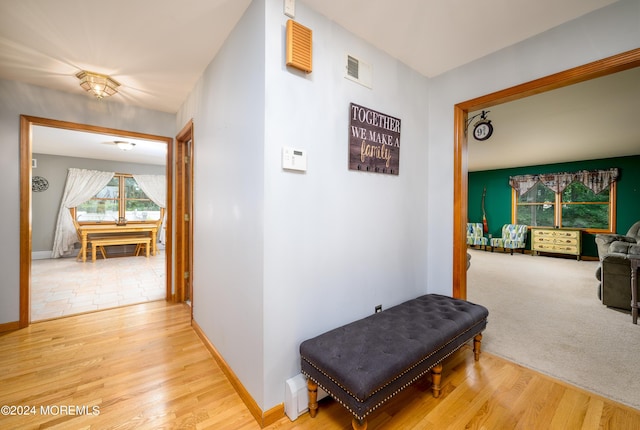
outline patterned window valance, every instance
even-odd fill
[[[534,186],[536,183],[540,182],[557,193],[561,193],[570,184],[577,181],[583,184],[597,194],[601,192],[611,184],[617,180],[619,173],[618,168],[612,168],[607,170],[601,170],[583,171],[568,173],[556,173],[532,175],[522,175],[510,177],[509,183],[512,188],[517,191],[519,196],[521,196]]]

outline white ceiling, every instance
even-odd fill
[[[472,137],[473,126],[478,118],[472,120],[469,126],[468,145],[469,171],[489,170],[503,168],[538,165],[581,160],[587,160],[634,155],[640,155],[640,121],[636,118],[640,109],[640,67],[573,85],[489,108],[487,117],[495,128],[492,136],[487,141],[477,141]],[[481,112],[470,112],[469,118],[476,114]]]
[[[78,94],[83,93],[75,76],[81,69],[110,75],[121,84],[119,91],[111,100],[171,113],[176,112],[245,10],[251,0],[191,0],[185,1],[152,0],[0,0],[0,77]]]
[[[615,2],[615,0],[428,0],[300,0],[309,6],[427,77],[432,77],[509,46],[585,14]]]
[[[1,0],[0,5],[0,77],[70,92],[83,93],[75,76],[82,69],[110,75],[122,85],[114,100],[172,113],[176,112],[249,4],[251,0],[189,0],[185,2],[165,0]],[[611,3],[616,0],[482,0],[299,0],[429,78],[508,46]]]
[[[91,132],[79,131],[72,131],[65,129],[40,126],[32,126],[32,153],[37,154],[47,154],[72,157],[87,158],[145,164],[166,165],[167,144],[163,141],[136,139],[128,137],[103,135]],[[115,141],[125,141],[135,145],[131,151],[123,151],[115,145]]]
[[[0,78],[19,81],[72,93],[83,94],[74,75],[82,69],[108,74],[121,83],[120,92],[109,100],[172,113],[176,112],[249,4],[251,0],[191,0],[184,2],[165,0],[112,0],[108,2],[93,0],[0,0]],[[428,77],[440,74],[614,2],[614,0],[486,0],[479,2],[467,0],[298,0]],[[482,154],[488,155],[488,142],[497,145],[499,136],[506,136],[506,123],[498,118],[499,110],[496,106],[489,115],[496,128],[494,135],[485,145]],[[470,170],[476,157],[470,157]]]

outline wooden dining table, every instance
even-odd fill
[[[132,223],[124,225],[108,224],[94,224],[80,225],[77,227],[81,238],[81,250],[82,262],[86,262],[88,235],[112,235],[115,237],[122,236],[133,233],[151,233],[151,254],[155,256],[156,254],[156,244],[158,225],[157,223]]]

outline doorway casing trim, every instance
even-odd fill
[[[193,159],[194,131],[193,119],[190,119],[176,136],[176,176],[175,180],[176,196],[175,208],[177,213],[175,236],[175,260],[176,272],[175,293],[173,298],[174,302],[184,302],[187,295],[191,301],[191,316],[193,320],[193,308],[194,304],[192,295],[193,285],[193,200],[194,161]],[[185,290],[185,283],[191,288],[188,295]],[[188,273],[188,282],[185,282],[185,278],[181,273]],[[186,214],[189,218],[185,219]]]
[[[32,206],[31,197],[31,184],[32,168],[31,164],[32,152],[32,137],[31,130],[34,125],[114,135],[118,136],[160,141],[167,143],[167,160],[166,164],[167,186],[167,203],[171,201],[172,179],[173,139],[168,137],[102,127],[24,115],[20,115],[20,222],[20,249],[19,254],[20,264],[19,315],[18,328],[28,327],[30,323],[30,309],[32,234],[31,213]],[[166,297],[170,297],[172,273],[171,231],[168,229],[166,237],[166,257],[165,261]],[[172,221],[171,203],[168,203],[166,209],[167,225],[170,226]]]
[[[640,48],[638,48],[579,66],[554,74],[454,105],[454,205],[453,238],[454,242],[453,253],[453,286],[452,293],[453,297],[466,299],[467,295],[466,252],[466,227],[468,212],[468,144],[465,129],[468,113],[578,83],[640,66]]]

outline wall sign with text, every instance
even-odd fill
[[[399,167],[401,120],[356,104],[351,102],[349,112],[350,117],[349,132],[349,169],[388,174],[399,175]]]

